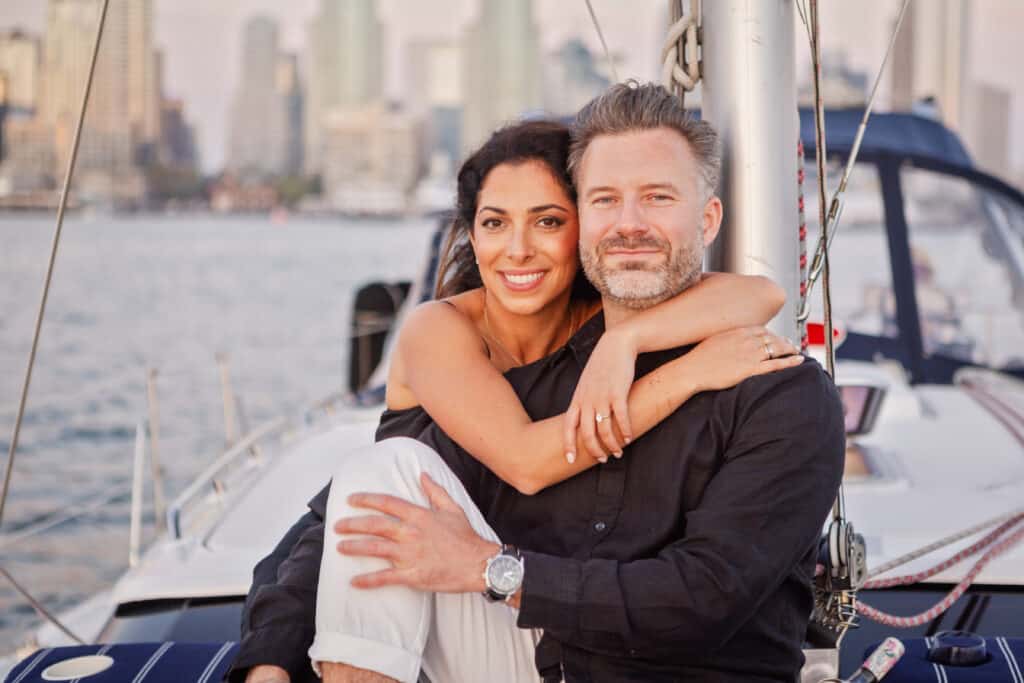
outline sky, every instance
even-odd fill
[[[241,58],[240,34],[245,20],[260,13],[278,20],[284,49],[302,54],[308,20],[315,13],[320,0],[179,0],[154,0],[156,44],[164,51],[166,96],[184,99],[188,118],[196,127],[202,162],[205,171],[220,169],[224,156],[229,106],[233,96]],[[378,0],[378,13],[384,26],[386,83],[385,90],[392,99],[401,99],[403,58],[401,46],[408,38],[456,38],[477,13],[476,0]],[[632,76],[648,81],[658,77],[658,58],[667,12],[664,0],[591,0],[612,52],[621,56],[621,77]],[[602,52],[583,0],[534,0],[534,14],[545,51],[552,50],[573,36],[582,38],[598,55]],[[43,34],[47,0],[0,0],[0,28],[22,27],[34,33]]]

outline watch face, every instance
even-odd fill
[[[502,555],[495,558],[488,567],[487,576],[491,587],[498,592],[505,594],[510,594],[516,591],[521,584],[523,576],[523,567],[521,562],[513,557]]]

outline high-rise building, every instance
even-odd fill
[[[244,29],[240,82],[236,94],[230,119],[228,165],[232,170],[265,174],[277,174],[282,167],[285,132],[285,116],[277,85],[277,74],[279,54],[278,41],[278,27],[275,21],[265,16],[257,16],[247,22]]]
[[[185,117],[183,101],[176,99],[165,99],[162,104],[161,113],[161,136],[158,155],[161,164],[171,168],[193,170],[198,168],[199,162],[193,128],[188,123]]]
[[[481,144],[496,127],[530,113],[538,112],[542,105],[542,85],[539,60],[539,31],[534,21],[532,0],[481,0],[478,18],[465,35],[465,76],[462,148],[467,151]]]
[[[308,173],[314,174],[322,171],[324,133],[328,117],[332,116],[332,111],[340,109],[351,110],[373,105],[381,99],[383,71],[382,66],[382,31],[376,10],[376,0],[321,0],[318,13],[309,23],[307,95],[305,102],[304,130],[305,144],[304,165]]]
[[[284,123],[282,162],[281,171],[287,175],[297,175],[302,172],[303,148],[303,108],[304,104],[302,88],[298,66],[298,57],[294,54],[281,54],[278,59],[276,75],[276,85],[283,109]]]
[[[4,93],[0,100],[11,109],[30,111],[36,109],[38,98],[40,74],[40,48],[38,39],[21,31],[0,32],[0,78],[4,83]]]
[[[463,99],[462,63],[463,55],[461,44],[444,41],[415,41],[406,46],[405,94],[407,109],[426,119],[426,130],[424,138],[425,152],[428,157],[438,152],[446,158],[444,163],[449,168],[457,165],[461,152],[461,134]]]
[[[83,196],[115,201],[138,201],[145,193],[144,181],[138,168],[140,149],[154,143],[158,134],[159,100],[154,85],[156,66],[152,37],[152,0],[112,0],[109,7],[78,156],[76,186]],[[65,166],[81,103],[98,22],[100,3],[96,0],[49,0],[43,56],[43,95],[40,108],[41,121],[55,132],[57,168]]]
[[[378,104],[351,110],[336,109],[329,115],[324,129],[323,174],[324,194],[331,208],[354,213],[390,213],[404,211],[416,184],[423,175],[425,162],[422,152],[422,122],[417,116]]]

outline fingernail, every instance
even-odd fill
[[[575,461],[576,457],[574,453],[570,451],[568,451],[565,455],[566,459],[569,464],[573,464]]]
[[[631,437],[627,436],[624,438],[625,443],[628,444],[632,441]]]
[[[616,458],[621,458],[623,454],[622,451],[618,451],[614,453],[614,454]]]
[[[607,463],[607,456],[601,456],[603,457],[599,457],[598,460],[601,464],[603,464]]]

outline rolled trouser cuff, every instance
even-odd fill
[[[309,651],[309,656],[318,675],[322,675],[320,665],[325,662],[341,663],[356,668],[379,673],[404,683],[417,683],[421,666],[421,656],[390,644],[336,632],[318,632]]]

